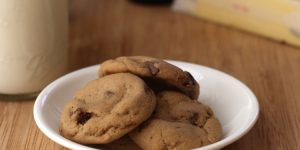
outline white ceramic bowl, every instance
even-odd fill
[[[224,137],[220,141],[210,145],[199,148],[197,150],[205,150],[220,149],[232,143],[240,138],[252,128],[258,118],[259,108],[257,100],[255,96],[248,87],[236,79],[228,75],[217,70],[202,66],[183,62],[173,61],[168,61],[171,63],[181,68],[190,72],[200,84],[200,101],[210,106],[214,111],[221,123],[224,131]],[[34,118],[37,125],[44,134],[57,143],[65,147],[72,149],[91,150],[93,148],[73,142],[63,137],[59,133],[59,129],[60,115],[65,104],[70,100],[71,100],[75,92],[82,87],[89,81],[97,78],[97,72],[99,65],[88,67],[68,74],[58,79],[46,87],[37,98],[34,107]]]

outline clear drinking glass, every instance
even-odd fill
[[[1,97],[12,98],[22,98],[35,95],[43,88],[52,81],[66,72],[68,61],[67,59],[68,55],[68,0],[0,0],[0,93]]]

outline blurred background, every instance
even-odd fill
[[[111,58],[123,55],[145,55],[167,59],[175,59],[189,61],[219,68],[230,72],[230,64],[234,64],[237,59],[248,60],[243,57],[255,57],[251,55],[246,54],[273,51],[284,46],[284,49],[296,49],[295,46],[299,45],[300,41],[298,33],[300,26],[296,26],[300,19],[299,14],[299,1],[294,1],[276,0],[272,2],[268,0],[264,1],[254,0],[217,0],[213,1],[205,0],[177,0],[173,1],[169,0],[112,0],[108,1],[102,0],[77,0],[70,2],[70,40],[71,64],[72,70],[93,64],[97,64],[102,61]],[[286,21],[290,18],[296,22],[288,24]],[[243,49],[251,49],[248,51],[243,51]],[[194,55],[185,54],[190,53]]]

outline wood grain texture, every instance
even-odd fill
[[[168,6],[151,6],[139,5],[123,0],[71,0],[70,5],[70,70],[73,70],[99,63],[106,59],[124,55],[145,55],[167,59],[172,59],[186,61],[204,65],[218,69],[234,76],[249,86],[255,93],[259,101],[261,112],[257,123],[249,133],[236,142],[225,148],[227,150],[263,150],[267,149],[278,150],[285,149],[289,150],[300,149],[300,49],[275,42],[261,37],[211,23],[207,21],[171,11]],[[34,101],[13,101],[1,100],[0,105],[0,149],[65,149],[50,140],[39,131],[33,120],[32,110]]]

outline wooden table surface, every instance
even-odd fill
[[[139,5],[123,0],[71,0],[70,5],[70,71],[98,63],[109,58],[125,55],[145,55],[162,58],[186,61],[204,65],[218,69],[234,76],[239,79],[251,88],[258,98],[261,110],[259,119],[253,129],[241,139],[224,149],[229,150],[261,150],[270,149],[275,150],[288,149],[300,149],[300,49],[275,42],[271,40],[199,19],[183,14],[171,11],[169,6],[155,6]],[[37,149],[65,149],[47,138],[37,127],[34,122],[32,112],[34,100],[14,101],[0,100],[0,149],[26,149],[30,150]]]

